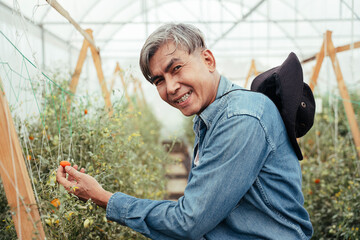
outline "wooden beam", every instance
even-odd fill
[[[99,51],[99,50],[96,46],[96,45],[94,41],[92,37],[91,39],[87,32],[80,27],[80,26],[70,15],[56,0],[46,0],[48,3],[50,5],[56,10],[64,17],[74,26],[76,30],[78,30],[80,34],[82,34],[87,41],[95,48],[98,53]]]
[[[310,81],[309,85],[311,89],[311,90],[315,90],[314,89],[317,83],[317,81],[321,67],[322,63],[324,59],[324,47],[326,39],[325,38],[322,44],[322,45],[318,54],[316,54],[316,63],[313,69],[312,76],[311,74]]]
[[[249,80],[250,76],[253,75],[257,76],[259,73],[256,68],[255,61],[253,58],[251,61],[251,65],[250,67],[245,81],[244,88],[246,88]]]
[[[106,83],[103,72],[102,68],[100,55],[98,51],[91,45],[90,44],[90,48],[92,55],[93,61],[96,69],[98,78],[102,92],[105,102],[105,104],[109,114],[109,116],[112,116],[113,112],[112,104],[111,103],[110,94],[107,88]],[[92,31],[93,30],[88,29],[87,32],[90,36],[92,38],[93,38]]]
[[[86,58],[87,52],[89,46],[89,42],[85,39],[84,40],[80,52],[75,70],[72,76],[72,77],[69,88],[70,88],[70,92],[74,94],[76,93],[76,90],[79,80],[82,69],[84,63]],[[68,112],[69,112],[71,105],[71,100],[72,96],[67,96],[67,108]]]
[[[334,45],[331,38],[332,32],[327,30],[326,35],[326,41],[327,51],[331,60],[338,84],[339,91],[344,104],[345,110],[350,127],[351,132],[353,137],[357,152],[359,159],[360,157],[360,133],[358,125],[356,120],[354,111],[350,100],[351,100],[346,87],[340,67],[339,62],[336,56],[336,53]]]
[[[79,79],[82,69],[82,67],[86,58],[87,53],[87,49],[90,48],[92,57],[97,73],[98,78],[102,92],[103,97],[104,97],[106,109],[108,110],[109,116],[112,116],[113,112],[112,104],[111,103],[110,94],[107,88],[102,69],[100,55],[98,51],[86,40],[88,39],[84,39],[81,51],[80,52],[76,68],[71,81],[70,86],[70,91],[74,94],[75,94]],[[69,112],[71,105],[71,97],[68,97],[67,102],[67,106]],[[92,30],[87,28],[86,33],[91,37],[89,38],[93,39]]]
[[[137,88],[139,89],[142,99],[143,104],[145,105],[146,103],[145,95],[144,94],[140,80],[132,75],[130,76],[134,79],[136,86],[137,84]]]
[[[146,105],[146,100],[144,92],[141,84],[140,80],[138,80],[138,83],[140,91],[144,105]]]
[[[315,60],[316,60],[316,55],[312,56],[301,61],[301,65],[302,64]]]
[[[360,48],[360,41],[356,42],[355,42],[351,44],[348,44],[341,46],[335,48],[335,52],[337,53],[345,51],[350,50],[357,48]],[[307,58],[301,61],[302,64],[316,59],[316,55],[314,55],[312,56]]]
[[[116,76],[119,74],[121,74],[121,70],[118,62],[117,61],[115,68],[112,78],[110,86],[110,92],[113,90],[115,82]]]
[[[360,48],[360,41],[356,42],[352,44],[349,44],[341,46],[335,48],[335,51],[336,53],[345,51],[350,50],[357,48]]]
[[[34,239],[45,239],[45,234],[42,225],[41,220],[27,170],[23,156],[19,140],[16,132],[11,114],[5,95],[4,88],[0,87],[0,136],[0,173],[2,180],[10,211],[14,213],[12,216],[15,226],[18,238],[27,240]],[[2,84],[0,78],[0,86]]]
[[[120,67],[119,63],[117,61],[116,66],[114,71],[114,75],[113,80],[111,86],[112,86],[111,89],[113,88],[115,78],[118,74],[120,76],[121,82],[124,89],[124,93],[127,100],[130,105],[131,108],[132,106],[132,102],[129,96],[128,91],[127,85],[124,79],[124,72]]]

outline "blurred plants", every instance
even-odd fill
[[[185,118],[183,124],[183,130],[184,128],[183,135],[183,139],[187,142],[189,146],[193,147],[195,140],[195,135],[193,129],[193,122],[194,116]]]
[[[66,95],[63,89],[67,89],[68,83],[62,73],[56,73],[52,78],[55,83],[50,85],[43,90],[40,114],[24,120],[14,116],[14,120],[23,150],[24,157],[35,188],[39,210],[47,239],[147,239],[141,235],[117,223],[107,221],[105,217],[105,210],[98,207],[90,201],[83,202],[68,194],[65,189],[56,183],[56,170],[61,160],[66,160],[85,168],[87,173],[94,177],[107,190],[113,192],[120,191],[141,198],[162,199],[166,196],[164,164],[170,162],[160,142],[160,125],[150,110],[145,106],[136,106],[130,111],[125,101],[117,101],[113,103],[114,115],[110,118],[102,106],[96,102],[103,100],[92,96],[85,98],[73,97],[71,110],[67,114],[66,101]],[[0,189],[0,239],[16,239],[16,234],[3,189]]]
[[[316,115],[314,126],[309,132],[301,141],[301,145],[304,155],[304,159],[301,163],[303,174],[303,191],[305,199],[305,207],[309,212],[314,229],[314,234],[313,239],[360,239],[360,162],[358,158],[347,119],[341,99],[333,95],[322,96],[323,112]],[[355,113],[360,113],[360,96],[352,92],[351,97]]]

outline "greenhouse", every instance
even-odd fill
[[[360,2],[353,0],[176,0],[86,0],[32,0],[0,0],[0,170],[0,239],[360,239]],[[263,81],[258,89],[256,81]]]

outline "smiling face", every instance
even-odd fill
[[[210,104],[215,100],[220,76],[217,72],[215,66],[215,60],[210,50],[196,50],[193,54],[188,54],[188,52],[176,47],[174,43],[168,42],[161,46],[152,57],[150,61],[151,80],[156,86],[160,96],[165,102],[178,109],[186,116],[190,116],[195,114],[199,114]]]

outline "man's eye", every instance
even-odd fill
[[[178,66],[175,66],[173,70],[175,71],[179,70],[182,66],[180,65],[176,65]]]
[[[160,77],[159,79],[157,79],[153,82],[155,86],[156,86],[160,85],[163,81],[162,77],[161,79]]]

